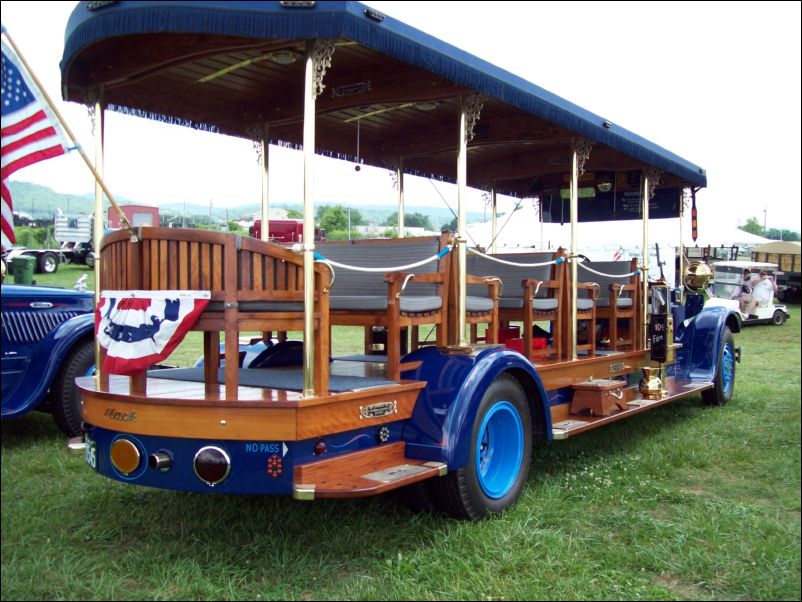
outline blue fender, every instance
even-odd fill
[[[87,336],[94,337],[94,314],[90,313],[77,316],[65,321],[39,342],[27,368],[25,377],[3,402],[2,419],[18,417],[36,409],[44,399],[53,381],[67,357],[79,341]]]
[[[433,347],[424,347],[405,357],[405,362],[420,362],[419,367],[402,373],[402,378],[427,381],[427,385],[420,393],[413,414],[404,429],[403,437],[406,443],[406,454],[410,457],[446,462],[451,470],[467,466],[473,426],[478,407],[488,387],[501,373],[509,373],[518,380],[527,395],[535,423],[543,426],[543,436],[551,436],[551,416],[546,393],[541,380],[531,363],[518,353],[502,347],[483,347],[471,353],[451,353],[447,350]]]
[[[678,378],[694,381],[712,381],[715,377],[720,350],[722,343],[722,332],[727,325],[728,311],[723,307],[706,307],[692,319],[678,325],[676,329],[675,342],[683,344],[681,348],[677,350],[674,372]]]

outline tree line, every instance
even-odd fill
[[[770,228],[765,230],[756,217],[750,217],[744,225],[738,227],[739,229],[753,234],[774,240],[793,241],[800,241],[800,233],[796,231],[787,229]]]

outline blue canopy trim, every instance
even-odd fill
[[[196,33],[264,39],[298,40],[320,38],[345,38],[393,58],[418,67],[458,84],[500,100],[523,111],[610,147],[628,156],[678,176],[694,186],[706,187],[706,174],[702,168],[643,138],[508,72],[388,16],[380,20],[367,16],[368,7],[362,3],[338,1],[318,2],[311,8],[282,8],[279,2],[212,2],[192,1],[177,3],[132,1],[109,3],[81,3],[72,14],[65,35],[65,48],[61,66],[64,79],[76,54],[98,41],[112,37],[151,33]],[[214,125],[191,122],[182,125],[213,131]],[[181,123],[170,116],[148,113],[149,118]],[[115,105],[116,110],[137,114],[135,109]],[[87,5],[100,4],[95,10],[88,10]]]

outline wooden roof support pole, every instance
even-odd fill
[[[466,247],[466,211],[465,207],[467,194],[467,167],[468,111],[466,98],[462,97],[460,109],[459,136],[459,144],[457,160],[457,187],[458,195],[457,244],[459,273],[458,278],[457,313],[457,327],[458,335],[456,343],[460,346],[467,346],[468,342],[466,335],[466,316],[467,282],[466,260],[467,256]]]
[[[491,188],[491,203],[492,211],[491,224],[491,228],[492,234],[490,251],[492,254],[496,253],[496,240],[498,231],[497,226],[497,195],[495,185]]]
[[[687,189],[684,187],[680,193],[679,204],[679,271],[678,278],[676,274],[674,284],[678,287],[679,293],[679,302],[682,306],[684,303],[684,280],[685,260],[684,249],[683,226],[685,196]]]
[[[269,126],[265,124],[260,141],[261,149],[261,241],[269,241]]]
[[[646,349],[648,325],[648,291],[649,259],[648,236],[649,204],[649,194],[650,180],[648,171],[644,171],[642,178],[642,215],[643,225],[642,260],[641,258],[643,272],[642,299],[643,323],[641,342],[642,348]]]
[[[95,281],[95,305],[99,306],[100,302],[101,282],[101,271],[100,248],[104,230],[103,221],[103,190],[99,180],[95,180],[95,196],[93,234],[93,247],[92,251],[95,256],[94,269]],[[104,168],[104,130],[105,122],[104,115],[105,107],[102,101],[102,92],[92,107],[94,115],[95,153],[95,170],[102,176]],[[102,370],[102,354],[99,339],[95,336],[95,353],[96,379],[99,386],[108,384],[108,374],[104,374]]]
[[[303,393],[305,397],[314,396],[314,315],[315,311],[314,286],[314,179],[313,174],[315,143],[315,114],[316,96],[315,81],[314,40],[306,41],[304,95],[303,150],[304,160],[304,220],[303,231],[304,297],[304,360]]]
[[[570,305],[571,311],[570,319],[571,325],[570,360],[577,360],[577,292],[578,272],[577,253],[578,189],[579,167],[579,155],[576,144],[572,145],[571,160],[570,193],[570,207],[571,261],[570,265],[571,273],[571,301]],[[589,333],[589,336],[595,336],[595,333]]]
[[[397,169],[397,177],[399,194],[398,203],[398,238],[405,238],[404,214],[405,212],[404,201],[404,166],[403,168],[404,161],[403,157],[400,157]]]
[[[460,110],[459,146],[457,160],[457,181],[458,201],[457,224],[457,243],[459,270],[458,279],[457,316],[458,334],[457,345],[462,346],[467,346],[469,342],[466,333],[467,317],[466,313],[467,301],[467,272],[466,268],[467,254],[467,240],[466,236],[467,218],[467,143],[474,138],[474,126],[479,119],[486,97],[476,92],[461,96]]]

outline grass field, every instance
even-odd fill
[[[475,524],[454,521],[436,514],[412,514],[391,496],[351,501],[298,502],[288,498],[183,494],[128,486],[92,474],[81,457],[67,455],[64,440],[48,416],[34,415],[2,425],[2,599],[252,599],[421,599],[522,600],[545,599],[635,599],[800,600],[800,307],[791,306],[791,321],[780,327],[755,325],[735,337],[744,359],[737,367],[735,397],[722,408],[703,408],[698,397],[685,399],[572,439],[536,447],[529,481],[519,502],[506,513]]]

